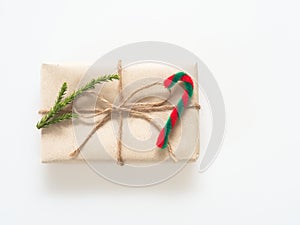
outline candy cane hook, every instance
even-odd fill
[[[184,91],[182,96],[178,102],[176,106],[171,113],[164,127],[160,132],[159,136],[158,136],[156,144],[158,147],[163,149],[167,147],[169,135],[172,129],[175,125],[177,121],[181,116],[184,110],[184,109],[188,104],[193,94],[193,92],[194,86],[193,81],[190,76],[183,72],[179,72],[177,73],[172,75],[166,79],[164,81],[164,86],[169,89],[171,89],[178,81],[182,81],[184,85]]]

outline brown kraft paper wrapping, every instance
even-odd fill
[[[118,121],[113,118],[99,129],[81,150],[81,153],[74,159],[68,155],[77,148],[88,132],[82,132],[77,130],[91,130],[94,124],[81,124],[80,119],[74,119],[77,122],[67,121],[41,129],[41,156],[42,162],[71,161],[93,160],[108,161],[116,161],[118,137],[116,129]],[[122,148],[122,157],[125,163],[136,162],[158,162],[170,158],[167,150],[156,147],[156,141],[159,131],[152,127],[147,121],[136,118],[123,118],[123,125]],[[41,110],[48,110],[52,107],[63,82],[67,82],[68,86],[67,95],[77,89],[79,83],[89,69],[89,65],[69,64],[43,64],[41,70]],[[185,109],[182,117],[173,129],[169,140],[177,160],[184,160],[195,161],[199,155],[199,121],[198,110],[194,108]],[[122,95],[127,96],[126,90],[130,93],[135,89],[140,88],[140,85],[146,85],[149,79],[160,79],[162,80],[179,71],[178,69],[168,65],[150,62],[152,63],[141,63],[122,68],[122,76],[123,90]],[[97,93],[113,104],[119,94],[118,85],[119,81],[117,80],[112,82],[100,84],[101,92]],[[189,75],[194,79],[194,93],[190,101],[190,105],[198,103],[198,82],[197,65],[190,65]],[[157,120],[161,127],[164,127],[171,110],[160,112],[149,112],[147,115]],[[182,93],[182,89],[178,83],[171,91],[169,102],[175,106]],[[166,94],[166,90],[162,85],[155,88],[160,92]],[[88,99],[88,94],[78,98],[78,102]],[[95,107],[105,109],[105,104],[101,102]],[[144,101],[157,101],[157,98],[150,98]],[[146,96],[151,94],[144,90],[142,94]],[[111,72],[117,73],[117,65],[116,70]]]

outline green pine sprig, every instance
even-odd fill
[[[53,124],[59,123],[59,122],[73,118],[77,118],[78,116],[77,114],[71,113],[67,113],[61,114],[61,112],[66,106],[70,104],[78,97],[84,92],[95,88],[95,85],[101,83],[116,80],[114,79],[119,79],[119,75],[118,74],[114,74],[110,75],[105,75],[92,80],[82,87],[75,91],[71,94],[68,96],[64,98],[65,95],[67,90],[67,84],[65,81],[61,87],[54,105],[49,111],[46,115],[44,115],[40,121],[35,125],[39,129],[46,127]]]

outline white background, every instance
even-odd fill
[[[0,18],[1,130],[0,183],[0,224],[119,224],[233,224],[299,224],[300,180],[299,118],[300,114],[299,99],[299,37],[299,1],[259,0],[161,1],[67,1],[57,0],[45,2],[41,1],[18,1],[0,0]],[[163,184],[146,188],[127,188],[110,183],[100,178],[85,165],[45,165],[40,163],[39,146],[40,134],[35,125],[38,119],[40,68],[42,62],[91,62],[112,49],[128,43],[147,40],[164,41],[179,45],[197,54],[209,67],[219,84],[225,100],[227,115],[227,131],[221,153],[213,165],[204,173],[198,173],[199,162],[189,166],[177,176]]]

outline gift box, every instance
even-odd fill
[[[88,92],[79,97],[69,110],[74,111],[79,114],[78,118],[62,122],[48,127],[41,130],[41,156],[42,162],[55,162],[91,160],[128,163],[139,162],[146,163],[158,162],[168,160],[176,161],[180,160],[195,161],[199,155],[199,110],[197,65],[191,63],[188,73],[194,82],[194,92],[186,108],[170,134],[167,148],[161,149],[155,144],[160,131],[164,126],[169,117],[172,110],[182,95],[184,89],[182,84],[176,84],[170,91],[162,85],[165,78],[182,70],[174,66],[156,62],[146,62],[129,65],[122,65],[117,63],[111,72],[120,74],[120,80],[101,84],[92,92]],[[62,84],[67,81],[68,87],[67,96],[79,87],[87,77],[91,65],[71,64],[43,64],[41,68],[41,114],[45,114],[53,105]],[[95,128],[104,118],[105,122],[95,130]],[[104,114],[98,113],[107,110]],[[124,99],[126,104],[122,106]]]

